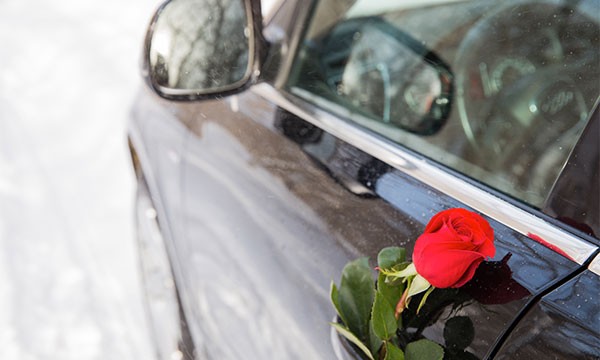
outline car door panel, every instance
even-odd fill
[[[478,358],[544,357],[538,350],[563,337],[573,338],[568,347],[554,349],[557,358],[575,358],[579,353],[589,357],[598,352],[598,308],[593,299],[597,292],[598,275],[583,268],[598,248],[549,221],[549,217],[472,180],[351,121],[354,112],[339,105],[325,105],[313,95],[285,87],[305,25],[303,19],[312,13],[303,1],[285,1],[263,34],[272,43],[261,76],[262,82],[236,95],[195,102],[168,102],[144,93],[137,102],[131,136],[135,148],[141,152],[142,172],[157,210],[185,317],[199,358],[230,359],[313,359],[352,358],[352,352],[327,323],[337,320],[328,294],[331,280],[337,281],[346,262],[366,255],[374,268],[377,251],[387,246],[404,246],[410,255],[415,242],[431,217],[439,211],[454,207],[468,208],[481,213],[493,226],[497,251],[495,257],[483,263],[472,281],[459,291],[438,289],[428,301],[432,314],[426,326],[410,330],[444,345],[449,318],[467,318],[475,335],[465,351]]]
[[[335,112],[323,109],[323,102],[313,96],[313,103],[304,97],[312,98],[303,91],[302,98],[285,90],[279,90],[268,84],[259,84],[252,88],[254,92],[336,137],[373,156],[383,160],[388,165],[454,198],[459,198],[468,206],[483,213],[490,214],[497,220],[523,234],[533,234],[546,243],[563,252],[577,263],[582,264],[594,253],[597,247],[551,224],[548,217],[532,208],[510,199],[492,188],[486,187],[475,181],[437,164],[416,152],[389,141],[374,132],[354,124],[349,120],[353,115],[353,111],[335,106]],[[328,103],[327,108],[333,106]]]
[[[336,315],[327,297],[330,281],[338,278],[343,266],[348,260],[361,256],[375,257],[379,249],[389,245],[406,246],[409,250],[431,216],[439,210],[465,205],[396,170],[381,171],[372,179],[372,194],[358,194],[339,178],[355,176],[354,182],[362,184],[355,170],[358,165],[339,166],[342,156],[318,157],[315,143],[301,144],[281,128],[280,110],[266,99],[250,92],[221,101],[191,104],[183,121],[193,135],[188,139],[182,161],[182,193],[181,222],[184,236],[174,244],[181,276],[179,286],[187,289],[185,302],[194,323],[198,324],[197,343],[198,351],[212,357],[234,358],[243,354],[250,357],[303,358],[332,358],[333,350],[329,337],[331,330],[328,324]],[[476,340],[468,350],[483,358],[531,300],[548,286],[575,271],[579,265],[489,218],[497,234],[497,262],[509,255],[506,263],[515,281],[525,289],[520,298],[504,304],[493,304],[483,307],[473,301],[457,313],[471,318],[476,329]],[[336,138],[329,153],[336,154],[336,148],[346,147],[344,154],[353,154],[358,164],[373,163],[373,158]],[[443,316],[423,333],[433,340],[443,343]],[[230,344],[231,337],[244,340]],[[320,139],[330,138],[326,133]]]
[[[553,358],[568,359],[597,359],[600,355],[600,344],[597,333],[600,329],[600,306],[597,300],[600,281],[598,274],[586,270],[555,290],[544,296],[540,302],[533,307],[516,327],[498,353],[496,359],[521,359],[546,358],[551,353]]]
[[[209,325],[204,333],[206,352],[215,357],[224,356],[230,358],[244,354],[251,357],[300,358],[329,358],[333,355],[329,339],[329,322],[335,316],[328,302],[328,288],[331,280],[338,276],[345,262],[363,253],[373,254],[382,243],[393,244],[401,238],[407,227],[388,205],[351,195],[332,179],[293,143],[242,115],[231,112],[229,103],[223,102],[199,110],[204,116],[188,125],[195,135],[190,139],[184,164],[182,188],[186,196],[183,200],[185,236],[178,258],[183,259],[179,267],[187,269],[183,280],[194,299],[189,302],[196,305],[197,323]],[[220,353],[220,336],[223,332],[235,337],[249,337],[247,347],[237,346],[228,353]],[[240,308],[248,308],[251,313],[233,309],[218,296],[226,293],[239,298]],[[249,107],[258,118],[273,117],[276,107],[263,105],[264,112],[257,111],[257,106]],[[371,230],[370,235],[382,240],[374,241],[364,233],[366,228]],[[277,334],[264,333],[276,328]]]
[[[144,179],[152,196],[152,200],[162,224],[161,229],[166,237],[170,239],[179,236],[179,214],[181,193],[179,185],[180,179],[180,160],[183,155],[183,140],[186,136],[186,128],[177,116],[178,107],[148,91],[141,91],[138,95],[132,113],[132,122],[129,127],[129,136],[134,154],[137,175]],[[163,176],[163,174],[170,174],[170,176]]]

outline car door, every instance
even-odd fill
[[[443,302],[421,334],[443,345],[448,318],[465,318],[472,326],[473,336],[461,351],[477,358],[510,354],[511,330],[527,331],[525,320],[546,303],[556,303],[559,293],[584,277],[594,277],[583,270],[597,248],[589,236],[570,231],[538,210],[558,176],[555,166],[537,166],[529,175],[540,179],[523,179],[518,146],[511,143],[511,134],[493,122],[484,129],[460,116],[470,105],[457,105],[457,65],[432,52],[432,43],[418,39],[419,34],[395,27],[396,21],[411,24],[425,36],[439,36],[431,17],[443,14],[449,29],[468,29],[468,25],[483,33],[489,25],[478,23],[487,9],[479,2],[458,10],[470,15],[467,25],[447,15],[454,2],[439,10],[433,2],[399,9],[363,7],[366,2],[322,1],[310,7],[302,1],[285,1],[264,31],[272,46],[263,73],[263,82],[242,93],[216,100],[169,105],[186,131],[181,158],[169,189],[178,191],[177,202],[167,211],[173,235],[168,245],[183,310],[199,357],[216,358],[332,359],[348,357],[348,350],[327,323],[336,319],[329,297],[330,282],[338,279],[345,262],[364,255],[373,259],[381,248],[392,245],[405,246],[410,254],[415,240],[433,214],[451,207],[465,207],[482,213],[495,229],[497,252],[485,281],[473,284],[467,300],[458,307]],[[549,99],[571,96],[576,106],[559,108],[553,115],[575,112],[580,117],[554,132],[574,131],[563,143],[571,146],[545,162],[565,161],[586,123],[599,91],[586,82],[584,91],[573,90],[569,79],[531,90],[527,83],[517,86],[520,95],[534,93]],[[485,168],[479,162],[498,154],[498,147],[478,148],[477,135],[510,150],[510,154]],[[481,93],[499,91],[513,75],[503,72],[492,81],[478,85]],[[524,72],[530,67],[513,59],[497,66]],[[404,68],[382,70],[381,63],[406,58]],[[520,99],[498,98],[496,105],[522,106]],[[539,156],[549,139],[537,142],[531,157]],[[394,72],[414,74],[409,78],[387,78]],[[391,93],[403,97],[403,108],[389,98]],[[469,111],[482,112],[490,106],[482,102]],[[520,119],[536,127],[536,118]],[[513,161],[517,164],[514,171],[505,169]],[[528,133],[527,141],[535,141],[535,133]],[[471,62],[468,51],[460,61]],[[423,83],[411,84],[411,79],[422,79]],[[392,55],[379,49],[396,49]],[[499,109],[493,116],[507,116]],[[597,344],[585,351],[598,351]],[[471,81],[466,72],[462,81]]]
[[[598,329],[600,329],[600,306],[597,300],[598,290],[600,286],[600,255],[596,255],[586,268],[576,274],[566,282],[546,294],[532,307],[514,329],[498,353],[498,358],[525,359],[533,357],[543,357],[549,353],[558,358],[572,358],[593,359],[598,357]],[[597,107],[580,139],[574,149],[563,171],[545,205],[545,211],[577,228],[580,232],[597,236],[599,218],[598,214],[598,180],[600,163],[598,159],[600,154],[597,138],[600,125],[600,109]],[[588,211],[574,210],[587,207]]]

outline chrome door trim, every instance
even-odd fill
[[[282,88],[286,83],[291,69],[296,57],[296,53],[299,49],[299,44],[301,40],[304,28],[306,24],[306,20],[310,14],[314,1],[298,0],[293,4],[296,19],[291,30],[288,30],[286,35],[280,40],[282,43],[280,49],[282,60],[276,77],[274,81],[275,85],[279,88]]]
[[[346,142],[435,189],[450,196],[512,229],[549,247],[581,265],[596,251],[597,247],[518,207],[437,167],[425,159],[421,159],[400,148],[395,144],[325,111],[302,99],[279,90],[267,83],[261,83],[250,88],[251,91],[298,116],[338,138]]]
[[[598,254],[592,261],[589,266],[588,269],[592,272],[600,276],[600,254]]]

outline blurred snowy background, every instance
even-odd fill
[[[0,359],[148,359],[151,355],[139,282],[137,251],[133,235],[133,206],[134,183],[127,156],[125,129],[130,106],[141,83],[138,66],[145,26],[158,2],[153,0],[103,1],[79,0],[0,0]]]
[[[56,359],[150,359],[153,354],[143,311],[133,219],[134,180],[126,146],[126,125],[132,101],[141,84],[138,67],[145,28],[159,0],[0,0],[0,360]],[[263,1],[263,7],[269,7],[271,1]]]

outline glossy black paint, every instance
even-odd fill
[[[141,93],[135,104],[130,134],[132,148],[139,161],[138,173],[154,204],[181,302],[181,312],[190,328],[184,330],[196,347],[183,355],[219,359],[332,359],[340,355],[330,341],[331,329],[328,324],[336,314],[327,297],[331,280],[338,280],[344,263],[361,255],[374,259],[382,246],[405,246],[410,254],[415,241],[432,215],[448,207],[466,207],[459,200],[448,197],[352,146],[254,93],[251,87],[238,95],[200,102],[175,102],[162,99],[148,90]],[[496,358],[516,358],[542,354],[536,351],[556,342],[558,334],[578,340],[568,349],[552,349],[556,359],[570,359],[578,355],[592,356],[598,353],[598,305],[591,298],[597,295],[598,276],[550,249],[489,218],[496,235],[497,252],[487,275],[484,270],[458,296],[466,302],[459,310],[441,305],[439,315],[422,333],[443,345],[445,321],[451,316],[467,316],[473,323],[475,338],[467,350],[479,358],[488,358],[498,351]],[[263,71],[263,81],[276,84],[286,69],[286,60],[294,51],[281,54],[282,44],[292,45],[302,18],[295,15],[302,1],[286,1],[265,31],[272,43]],[[489,283],[505,286],[507,290],[491,291]],[[488,275],[503,273],[504,279]]]
[[[497,355],[496,359],[530,359],[534,358],[573,359],[592,360],[600,357],[598,350],[598,332],[600,328],[600,306],[598,302],[598,289],[600,289],[600,280],[597,274],[588,271],[584,271],[562,286],[545,296],[524,318],[512,333],[508,340]]]
[[[461,204],[395,170],[362,170],[380,175],[371,178],[373,195],[365,197],[362,192],[349,191],[362,183],[357,169],[381,166],[367,155],[333,138],[328,146],[325,134],[321,134],[320,146],[329,148],[331,156],[318,158],[302,149],[296,142],[290,140],[278,126],[281,111],[255,95],[246,93],[236,99],[241,112],[222,117],[228,110],[227,101],[189,104],[178,115],[192,133],[187,138],[178,181],[176,174],[170,173],[170,186],[175,193],[166,212],[174,214],[170,227],[179,231],[172,245],[174,266],[181,275],[178,285],[188,309],[188,322],[206,323],[206,316],[229,309],[214,298],[201,299],[209,309],[197,310],[200,294],[241,291],[248,285],[255,290],[241,303],[267,306],[266,297],[282,305],[286,313],[297,314],[292,320],[304,333],[317,335],[309,341],[316,347],[315,354],[325,354],[329,345],[327,321],[335,315],[327,297],[329,281],[336,278],[347,260],[363,255],[374,258],[381,247],[392,245],[406,246],[409,250],[431,216],[440,210]],[[468,349],[482,359],[486,356],[532,297],[577,269],[576,264],[533,241],[490,220],[496,232],[498,252],[495,261],[511,253],[508,263],[514,279],[532,294],[506,304],[482,306],[475,302],[463,308],[459,314],[470,316],[476,330],[476,340]],[[221,332],[213,333],[201,329],[206,354],[221,354],[210,346],[220,345]],[[443,318],[424,331],[425,336],[443,343]],[[255,267],[258,273],[250,277],[239,264]],[[253,330],[242,326],[227,330],[242,333]],[[272,222],[276,230],[265,228],[263,221]],[[313,154],[323,154],[325,150],[313,148]],[[298,269],[283,277],[289,267]],[[309,310],[313,315],[307,318],[302,314]],[[292,294],[303,301],[289,299]],[[292,349],[285,355],[294,358]]]

